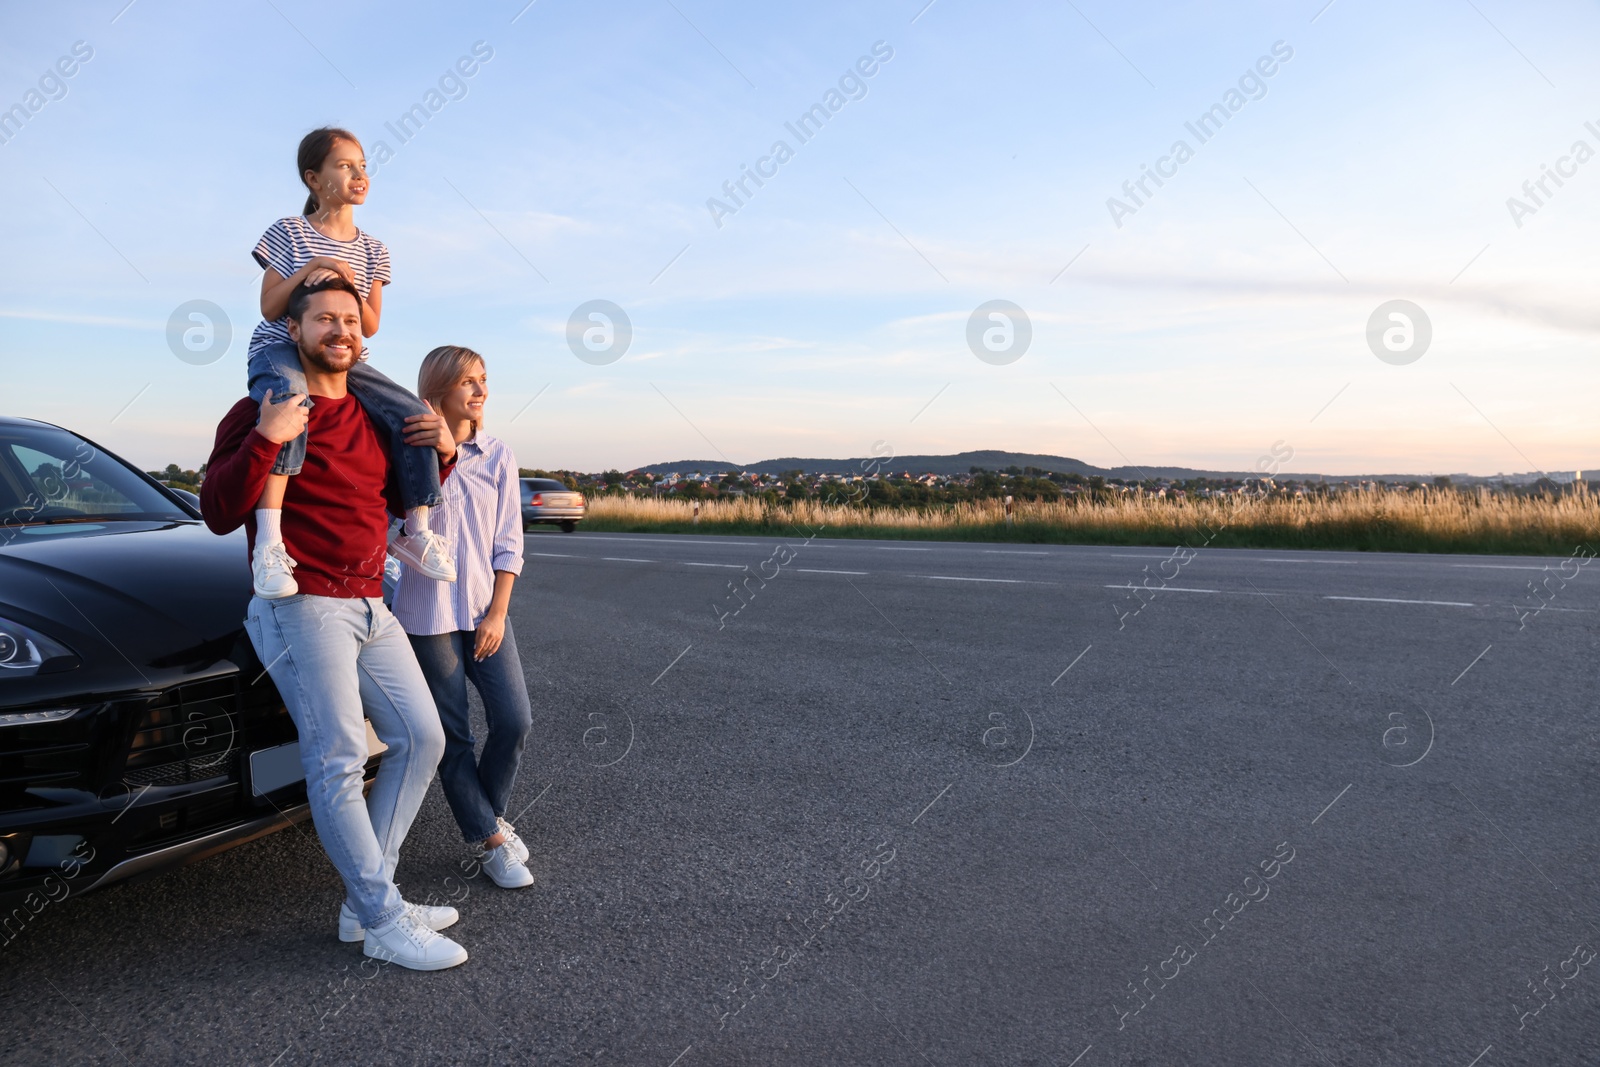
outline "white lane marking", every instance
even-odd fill
[[[661,545],[726,545],[746,547],[763,547],[759,542],[733,542],[718,540],[679,540],[671,535],[663,535],[659,537],[651,538],[624,537],[589,533],[582,536],[584,540],[647,543]],[[526,536],[550,536],[548,535],[533,535]]]
[[[745,569],[745,565],[726,564],[685,561],[683,565],[691,566],[723,568],[738,569]]]
[[[616,557],[600,557],[604,561],[634,562],[639,563],[652,563],[657,561],[642,559]]]
[[[1560,608],[1546,606],[1535,609],[1535,613],[1545,611],[1565,612],[1576,613],[1592,613],[1597,609]],[[1514,611],[1519,610],[1521,605],[1509,605]]]
[[[577,556],[569,554],[546,553],[538,552],[526,552],[527,555],[555,558],[581,558]]]
[[[816,573],[860,576],[867,576],[869,572],[862,572],[839,570],[797,568],[797,571],[807,573]]]
[[[980,550],[985,554],[1004,554],[1011,555],[1042,556],[1050,554],[1043,551],[1000,550]]]
[[[1266,558],[1260,558],[1254,562],[1281,563],[1310,563],[1330,565],[1358,565],[1358,561],[1343,561],[1312,559]]]
[[[932,548],[914,547],[884,546],[875,546],[877,550],[890,551],[932,551]]]
[[[1450,566],[1457,568],[1484,569],[1513,569],[1544,570],[1549,568],[1543,565],[1539,566],[1529,565],[1499,565],[1477,564],[1451,564]]]
[[[1441,606],[1476,607],[1476,604],[1468,602],[1455,602],[1428,600],[1347,596],[1336,596],[1326,595],[1323,599],[1347,601],[1430,605]]]
[[[1020,580],[987,578],[928,575],[907,575],[911,577],[919,577],[934,580],[943,580],[977,582],[1016,584],[1030,584]]]
[[[1171,592],[1201,593],[1212,594],[1219,593],[1219,590],[1168,586],[1160,586],[1146,590],[1152,593]],[[1113,585],[1106,585],[1105,588],[1115,589],[1147,589],[1143,586],[1135,586],[1130,583]]]
[[[1105,555],[1111,558],[1150,559],[1167,559],[1172,557],[1153,554],[1128,554],[1106,553]]]

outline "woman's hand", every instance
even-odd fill
[[[474,659],[479,662],[493,656],[499,649],[503,640],[506,620],[505,615],[490,612],[477,627],[474,654]]]

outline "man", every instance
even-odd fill
[[[407,904],[393,882],[398,852],[445,748],[436,708],[405,634],[380,599],[389,515],[400,515],[400,494],[387,443],[347,387],[346,374],[362,353],[360,298],[350,282],[336,278],[295,288],[288,304],[288,330],[298,348],[313,406],[305,408],[297,395],[281,403],[240,400],[220,423],[200,496],[207,526],[220,535],[245,525],[253,552],[256,533],[253,510],[281,444],[310,427],[312,443],[303,470],[288,486],[281,534],[299,567],[299,595],[273,600],[251,598],[244,626],[296,724],[313,823],[348,892],[338,923],[341,941],[364,940],[364,955],[422,971],[453,967],[467,960],[466,949],[435,932],[457,922],[456,909]],[[437,448],[443,477],[453,468],[456,446],[442,417],[431,413],[407,418],[406,443]],[[368,757],[363,709],[386,750],[368,800],[362,798],[363,770]]]

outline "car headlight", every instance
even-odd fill
[[[48,665],[56,670],[76,665],[77,658],[70,649],[36,631],[0,616],[0,680],[35,675]]]

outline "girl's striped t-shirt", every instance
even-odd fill
[[[350,265],[356,286],[365,301],[374,282],[391,283],[390,251],[380,240],[358,229],[356,237],[348,241],[335,240],[319,233],[305,216],[292,216],[277,220],[269,227],[253,250],[253,258],[262,268],[270,268],[286,279],[318,255],[341,259]],[[291,343],[285,317],[271,321],[264,320],[254,329],[249,346],[251,354],[270,343]]]

